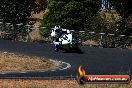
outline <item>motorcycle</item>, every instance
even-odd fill
[[[78,40],[76,34],[72,31],[71,31],[68,29],[61,28],[60,26],[54,26],[56,27],[52,28],[51,36],[53,45],[54,45],[54,49],[57,53],[59,50],[68,51],[69,51],[69,52],[74,50],[74,51],[79,49],[78,44]]]

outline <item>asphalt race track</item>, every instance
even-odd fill
[[[63,63],[62,67],[61,67],[58,69],[51,70],[45,71],[40,71],[22,72],[18,72],[4,73],[0,73],[0,77],[41,77],[60,76],[75,76],[76,74],[77,68],[81,65],[83,65],[85,69],[87,74],[132,74],[132,50],[115,48],[97,48],[91,47],[93,48],[86,46],[82,46],[80,47],[83,52],[83,54],[75,53],[54,52],[52,45],[44,43],[40,43],[24,42],[13,42],[9,40],[6,40],[0,39],[0,51],[15,53],[22,54],[37,56],[47,57],[54,60],[61,61],[61,63]],[[67,68],[67,64],[71,66]]]

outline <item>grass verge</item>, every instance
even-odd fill
[[[0,83],[0,87],[3,88],[132,88],[132,82],[129,84],[87,84],[81,85],[77,84],[76,80],[12,80],[6,79],[2,80],[1,78]]]
[[[15,71],[20,71],[35,70],[46,69],[54,67],[55,65],[53,62],[46,58],[33,56],[20,55],[16,55],[13,53],[8,53],[6,52],[2,53],[1,51],[0,56],[0,72]]]

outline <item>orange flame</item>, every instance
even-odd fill
[[[84,76],[86,73],[84,69],[83,70],[82,66],[79,66],[78,71],[80,76]]]

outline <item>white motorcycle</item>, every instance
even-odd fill
[[[68,29],[64,29],[59,26],[54,26],[56,27],[52,28],[51,37],[52,37],[52,41],[54,46],[54,49],[57,53],[59,50],[59,49],[63,50],[70,51],[74,49],[77,49],[78,48],[78,44],[77,40],[75,36],[73,36],[73,33]]]

